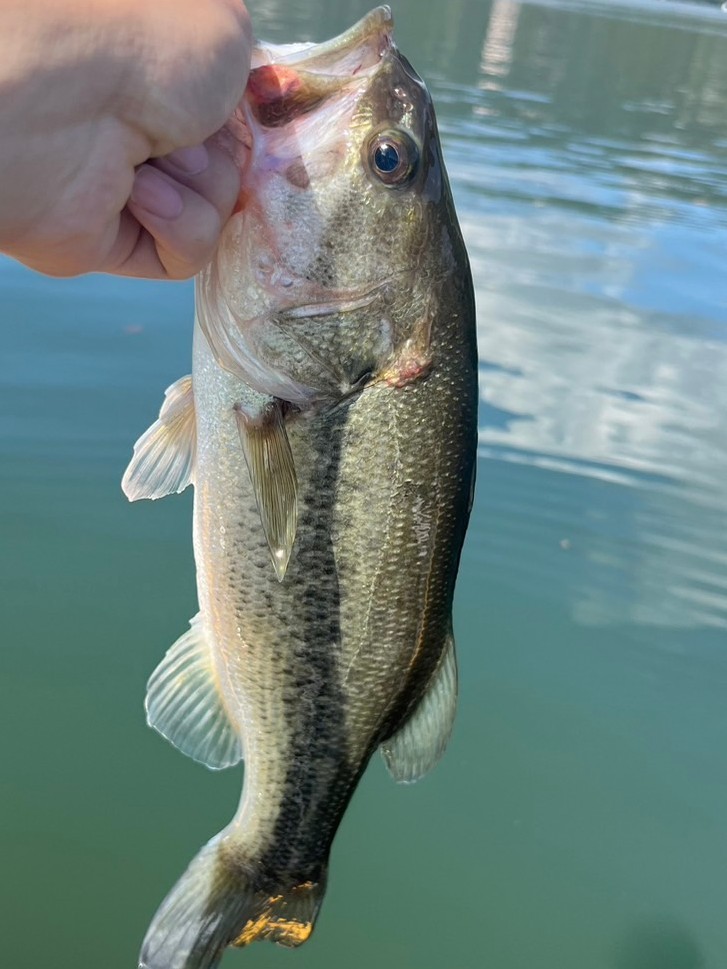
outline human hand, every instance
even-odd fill
[[[239,0],[124,0],[2,0],[0,14],[0,250],[42,273],[65,276],[94,271],[136,276],[177,279],[194,275],[209,259],[240,192],[237,165],[213,136],[231,114],[243,93],[249,69],[252,43],[248,14]]]

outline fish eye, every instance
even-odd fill
[[[383,174],[389,174],[397,169],[401,162],[400,154],[398,148],[394,144],[386,142],[376,146],[374,153],[374,164],[377,170]]]
[[[410,181],[414,175],[418,166],[419,153],[416,145],[412,138],[403,131],[388,130],[377,133],[371,140],[368,147],[368,160],[370,169],[376,177],[388,187],[398,187]]]

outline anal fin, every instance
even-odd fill
[[[272,398],[255,412],[240,403],[234,407],[240,439],[263,528],[270,551],[273,566],[279,581],[283,581],[293,547],[297,526],[297,481],[294,463],[285,425],[281,401]]]
[[[145,704],[148,723],[182,752],[212,769],[222,769],[238,763],[243,756],[240,741],[225,711],[209,645],[206,639],[199,614],[190,622],[190,629],[175,642],[149,679]]]
[[[186,375],[178,380],[166,390],[159,417],[136,442],[132,459],[122,479],[122,489],[130,501],[146,498],[155,499],[184,490],[192,481],[196,451],[196,428],[192,376]]]
[[[417,706],[401,727],[381,745],[382,754],[389,773],[398,783],[414,783],[433,768],[444,752],[452,732],[457,702],[457,671],[454,639],[450,630],[440,663]]]

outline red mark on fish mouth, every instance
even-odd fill
[[[265,127],[276,127],[284,125],[313,109],[330,95],[336,93],[341,87],[340,79],[299,72],[288,66],[282,65],[265,65],[252,71],[249,76],[246,98],[257,120]]]
[[[252,71],[249,76],[248,85],[248,95],[259,104],[270,103],[276,101],[293,97],[300,91],[303,82],[298,73],[294,69],[281,65],[266,65]]]

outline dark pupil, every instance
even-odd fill
[[[383,143],[376,148],[374,155],[374,161],[378,170],[384,173],[390,173],[396,170],[400,162],[400,157],[399,152],[395,146],[389,143]]]

